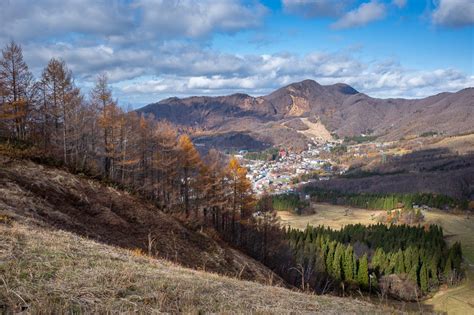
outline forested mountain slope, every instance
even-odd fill
[[[243,94],[235,94],[227,96],[209,97],[170,98],[145,106],[137,111],[152,114],[158,119],[167,120],[177,125],[192,128],[222,137],[227,137],[231,134],[238,133],[250,135],[254,140],[273,145],[288,144],[296,141],[296,145],[301,145],[303,135],[284,123],[289,120],[308,117],[314,121],[320,121],[331,132],[343,137],[370,133],[388,140],[396,140],[403,137],[418,136],[425,132],[434,132],[450,135],[474,131],[474,88],[467,88],[455,93],[443,93],[421,99],[381,99],[368,96],[345,84],[321,85],[311,79],[285,86],[266,96],[254,97]]]

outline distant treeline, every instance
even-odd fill
[[[438,132],[434,131],[427,131],[429,132],[425,132],[421,134],[420,133],[420,137],[429,137],[434,136],[439,134]]]
[[[341,204],[348,205],[360,208],[373,209],[379,209],[390,210],[401,207],[411,209],[415,205],[424,205],[441,209],[446,207],[453,208],[468,209],[468,199],[457,199],[446,195],[426,193],[400,194],[365,193],[350,193],[333,190],[328,190],[309,186],[304,188],[304,192],[311,195],[311,197],[323,202],[329,202],[335,204]]]
[[[350,169],[349,171],[339,177],[346,178],[361,178],[373,176],[382,176],[393,175],[402,174],[406,172],[402,170],[390,171],[392,172],[387,172],[369,171],[360,169],[354,170],[355,169]]]
[[[348,143],[355,142],[358,144],[365,142],[369,142],[373,141],[377,139],[377,136],[366,136],[358,135],[360,136],[345,137],[344,139],[344,143]]]
[[[296,209],[301,209],[309,206],[309,202],[301,200],[298,194],[292,193],[286,193],[288,194],[283,194],[275,195],[271,196],[273,209],[277,211],[293,211]]]
[[[442,228],[435,225],[427,227],[412,227],[405,225],[396,225],[388,226],[381,224],[365,226],[358,224],[345,226],[342,230],[333,230],[323,226],[315,227],[309,226],[303,231],[291,228],[287,229],[287,236],[294,255],[297,265],[301,266],[302,273],[311,274],[318,274],[325,273],[334,281],[344,287],[352,287],[357,286],[363,289],[376,288],[381,291],[394,289],[394,284],[390,282],[388,275],[399,275],[410,292],[402,292],[400,297],[407,299],[412,299],[437,288],[442,283],[452,283],[460,279],[462,274],[461,270],[462,254],[460,243],[455,243],[450,249],[444,240]],[[311,276],[306,279],[311,284]]]
[[[275,160],[278,158],[279,154],[279,149],[277,148],[270,148],[262,151],[250,152],[246,153],[244,157],[247,159],[252,160],[260,160],[262,161]]]

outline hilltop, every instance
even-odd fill
[[[305,129],[311,127],[307,122],[320,122],[328,132],[341,138],[370,134],[385,140],[397,140],[405,137],[418,136],[429,131],[447,135],[452,135],[473,131],[474,99],[474,88],[467,88],[455,93],[442,93],[422,99],[384,99],[374,98],[359,92],[347,84],[322,85],[312,80],[305,80],[281,88],[266,96],[254,97],[244,94],[235,94],[227,96],[207,97],[170,98],[143,107],[137,111],[153,115],[156,119],[169,121],[181,127],[198,130],[196,141],[209,145],[213,144],[220,148],[245,147],[229,140],[239,134],[252,139],[250,149],[259,149],[274,145],[292,146],[300,148],[315,135],[301,133],[301,126]]]

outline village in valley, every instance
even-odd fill
[[[328,153],[341,143],[340,141],[330,141],[323,143],[318,143],[308,144],[307,149],[301,152],[296,152],[282,148],[276,151],[273,157],[268,159],[249,159],[247,150],[241,150],[237,156],[248,170],[248,177],[252,183],[254,191],[258,194],[265,192],[275,194],[293,192],[298,186],[309,182],[328,179],[336,174],[342,174],[348,169],[340,165],[330,157],[328,157]]]
[[[313,182],[328,180],[333,177],[343,175],[350,169],[350,161],[373,159],[378,159],[383,163],[392,157],[397,156],[401,153],[394,151],[392,143],[388,142],[362,141],[362,143],[347,143],[347,139],[333,139],[324,141],[313,139],[313,141],[307,144],[307,148],[302,151],[296,151],[282,147],[271,150],[267,155],[263,154],[256,155],[246,150],[241,150],[235,155],[248,170],[248,177],[252,183],[255,193],[260,194],[264,193],[275,194],[295,192],[299,186]],[[370,140],[369,136],[361,135],[360,138]]]

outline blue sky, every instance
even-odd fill
[[[37,78],[50,58],[59,57],[65,60],[75,75],[76,83],[87,92],[98,73],[107,73],[115,94],[123,106],[137,107],[169,96],[218,95],[241,92],[260,96],[289,83],[309,78],[324,84],[344,82],[369,95],[376,97],[423,97],[445,91],[454,91],[474,85],[474,0],[273,0],[73,0],[4,0],[0,14],[0,42],[2,46],[13,39],[22,45],[25,57]]]

